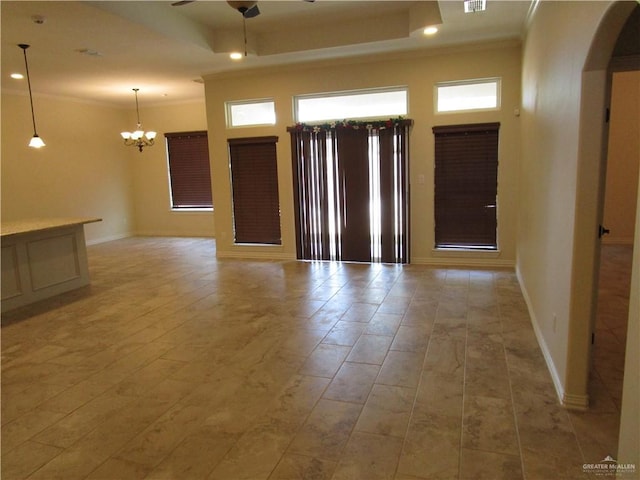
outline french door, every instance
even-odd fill
[[[366,262],[409,263],[409,193],[408,170],[408,137],[411,121],[402,119],[382,128],[366,127],[290,127],[293,160],[297,255],[299,259]]]

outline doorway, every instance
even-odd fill
[[[584,247],[577,256],[577,261],[586,266],[584,281],[585,289],[575,288],[575,300],[572,305],[580,314],[580,319],[590,319],[589,342],[595,325],[599,290],[599,276],[598,269],[602,252],[605,262],[608,252],[601,249],[601,240],[597,238],[598,224],[603,222],[605,202],[605,173],[607,169],[608,135],[616,133],[609,125],[598,123],[605,106],[609,106],[612,82],[612,71],[630,71],[640,69],[640,46],[637,41],[640,6],[627,2],[615,2],[608,10],[601,22],[591,44],[589,56],[583,72],[583,98],[580,124],[583,131],[580,147],[582,152],[580,163],[582,170],[579,174],[582,194],[584,219],[588,219],[577,230],[576,245]],[[639,358],[638,344],[631,340],[637,337],[640,320],[639,298],[640,226],[640,196],[637,191],[627,201],[623,209],[636,208],[635,216],[629,223],[635,223],[635,230],[627,242],[633,244],[634,250],[631,269],[631,285],[629,289],[629,309],[624,309],[622,316],[626,316],[627,337],[625,354],[619,356],[619,367],[616,396],[623,397],[616,402],[612,398],[614,414],[601,413],[598,392],[592,388],[592,380],[596,371],[591,360],[595,348],[592,344],[587,351],[575,351],[570,360],[585,372],[584,378],[578,374],[579,383],[586,379],[584,391],[590,394],[588,405],[590,418],[595,422],[608,415],[614,417],[620,429],[613,429],[609,444],[618,461],[637,462],[638,422],[638,375],[624,375],[624,369],[634,372]],[[616,233],[611,228],[611,237],[604,242],[614,242],[614,235],[619,234],[619,226]],[[621,55],[621,46],[625,43],[632,48]],[[587,325],[581,322],[576,323],[576,331]],[[619,188],[611,188],[608,194],[619,193]],[[638,174],[636,169],[635,180],[637,189]],[[605,372],[605,376],[613,376],[613,372]],[[637,123],[634,130],[637,137],[638,127]],[[636,159],[639,151],[636,145],[635,153]],[[633,116],[638,122],[637,110]],[[628,178],[634,173],[626,172]],[[624,101],[632,105],[633,100]],[[579,306],[581,301],[585,308]]]
[[[409,263],[409,213],[408,142],[411,120],[398,120],[391,122],[374,122],[361,125],[351,124],[291,128],[294,191],[297,258],[308,260],[397,263]]]
[[[638,194],[638,180],[640,165],[640,141],[637,133],[640,129],[637,107],[640,101],[640,71],[617,71],[615,55],[612,61],[609,127],[603,214],[603,222],[609,233],[603,237],[600,249],[600,264],[592,362],[589,386],[590,396],[596,399],[596,408],[612,408],[619,414],[621,409],[627,332],[636,211],[636,201]],[[634,22],[633,14],[627,25]],[[624,38],[626,27],[619,37]],[[636,25],[640,15],[636,15]],[[610,406],[604,407],[610,401]]]

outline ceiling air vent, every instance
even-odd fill
[[[472,13],[484,11],[486,10],[486,0],[464,0],[464,9],[465,13]]]

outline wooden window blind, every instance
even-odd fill
[[[466,248],[497,249],[497,188],[499,123],[476,124],[432,127],[435,139],[435,248]]]
[[[279,197],[276,145],[278,138],[274,136],[232,139],[228,139],[231,168],[235,243],[281,244],[280,210]]]
[[[189,132],[165,133],[166,138],[169,169],[172,208],[176,209],[189,208],[212,208],[212,194],[207,132],[203,131]]]

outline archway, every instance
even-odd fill
[[[608,69],[615,44],[625,23],[636,6],[636,2],[616,2],[609,8],[593,38],[587,60],[583,71],[580,124],[579,159],[577,186],[577,203],[581,208],[577,210],[575,223],[573,279],[571,293],[571,340],[568,351],[565,402],[567,407],[584,408],[588,407],[588,380],[590,367],[592,332],[596,311],[600,241],[597,232],[602,219],[604,200],[604,186],[608,129],[604,114],[609,98],[611,74]],[[635,404],[623,401],[621,439],[618,458],[628,460],[637,455],[629,445],[637,442],[637,398],[638,380],[637,373],[625,381],[625,398],[629,389],[635,392]],[[638,303],[638,254],[640,250],[640,240],[638,230],[640,212],[636,212],[636,224],[634,270],[632,281],[631,304]],[[630,308],[628,339],[638,335],[638,310]],[[638,342],[627,341],[627,364],[630,358],[638,358]],[[635,424],[625,425],[624,418],[635,418]]]

